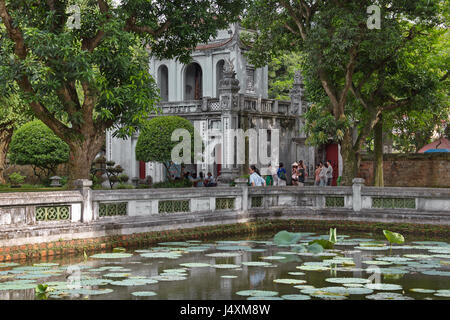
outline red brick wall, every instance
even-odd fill
[[[450,187],[450,153],[439,154],[435,153],[428,154],[384,154],[384,180],[385,186],[391,186],[424,187]],[[366,185],[374,185],[373,161],[368,157],[362,158],[360,169],[360,176],[366,180]]]

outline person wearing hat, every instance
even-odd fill
[[[292,165],[292,177],[291,175],[292,185],[294,186],[298,186],[298,165],[295,161]]]

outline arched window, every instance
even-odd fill
[[[157,79],[158,86],[160,90],[161,100],[164,101],[168,101],[168,69],[166,65],[162,65],[158,68]]]
[[[225,61],[224,60],[220,60],[216,65],[216,96],[219,97],[219,86],[220,80],[224,79],[223,78],[223,70]]]
[[[203,96],[202,89],[202,69],[198,63],[191,63],[185,68],[184,81],[184,100],[201,100]]]

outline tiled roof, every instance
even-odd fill
[[[221,42],[207,44],[201,45],[199,45],[194,49],[199,50],[203,50],[217,48],[225,45],[232,41],[232,38],[230,38],[226,40]]]

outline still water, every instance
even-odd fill
[[[339,300],[350,299],[407,299],[450,300],[450,243],[443,241],[428,241],[409,239],[402,245],[394,245],[391,251],[387,242],[376,235],[366,233],[338,235],[338,242],[333,249],[316,254],[300,250],[301,245],[316,239],[329,239],[327,234],[304,232],[298,244],[280,246],[273,243],[274,234],[209,241],[164,242],[152,247],[129,249],[124,253],[110,253],[92,254],[86,259],[82,257],[68,257],[47,262],[35,262],[22,265],[11,263],[0,263],[0,300],[63,299],[158,299],[181,300],[286,299],[308,300],[327,299]],[[35,289],[38,284],[48,284],[47,292],[36,296]]]

